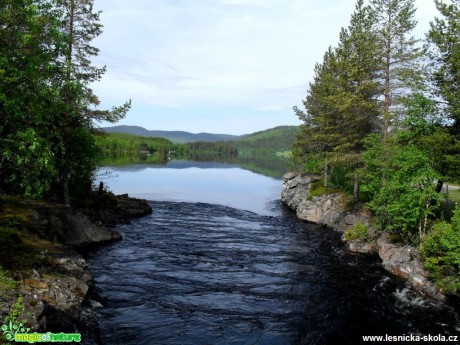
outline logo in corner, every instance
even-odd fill
[[[9,325],[2,325],[1,329],[7,340],[8,341],[14,341],[15,339],[16,334],[20,333],[21,334],[27,334],[30,330],[30,328],[26,328],[21,322],[18,326],[18,324],[14,324],[10,321]]]

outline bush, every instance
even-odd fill
[[[350,241],[358,239],[366,241],[369,241],[370,238],[368,232],[368,226],[362,222],[358,222],[355,224],[344,233],[346,240]]]
[[[444,221],[439,222],[433,226],[432,230],[424,237],[420,247],[424,260],[425,268],[431,272],[437,286],[441,289],[448,292],[454,292],[460,289],[460,207],[455,211],[451,224]]]
[[[378,229],[392,233],[406,240],[414,239],[416,233],[423,234],[427,223],[427,219],[432,213],[436,205],[432,205],[432,200],[436,200],[439,196],[435,191],[434,182],[438,176],[431,167],[431,163],[425,154],[412,145],[400,145],[397,141],[389,140],[384,145],[378,136],[369,136],[366,140],[366,150],[363,154],[363,160],[366,166],[361,188],[366,194],[369,199],[368,207],[374,212]]]

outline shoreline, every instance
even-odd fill
[[[335,193],[312,196],[310,190],[312,184],[320,180],[322,176],[289,172],[283,176],[283,189],[281,195],[282,202],[296,212],[298,218],[305,221],[324,225],[342,234],[342,241],[349,252],[360,254],[369,254],[379,257],[383,268],[395,276],[405,280],[407,286],[415,290],[421,295],[444,303],[448,297],[429,279],[429,273],[424,269],[420,254],[417,248],[403,243],[396,242],[387,234],[380,234],[370,229],[370,241],[366,242],[358,239],[349,241],[345,239],[344,232],[360,222],[370,228],[372,223],[372,217],[369,211],[362,205],[354,205],[350,208],[344,195],[340,193]]]
[[[141,217],[152,213],[152,209],[147,200],[132,198],[125,194],[117,196],[111,193],[104,192],[93,195],[95,202],[86,214],[65,206],[41,201],[28,200],[0,194],[0,225],[11,224],[10,232],[0,238],[6,247],[11,242],[12,251],[16,250],[15,256],[10,263],[11,277],[7,278],[12,287],[2,292],[0,303],[0,316],[3,324],[6,317],[17,313],[17,320],[27,320],[31,332],[82,333],[82,344],[99,344],[99,329],[95,309],[102,307],[95,292],[93,277],[84,257],[86,252],[122,239],[119,233],[111,229],[118,224],[129,223],[131,219]]]

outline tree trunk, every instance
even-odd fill
[[[324,171],[324,187],[327,187],[328,185],[328,161],[327,156],[325,156]]]
[[[384,102],[383,135],[383,142],[387,142],[389,134],[390,118],[390,94],[391,90],[390,85],[390,58],[389,53],[386,58],[385,71],[385,87]]]
[[[353,199],[354,201],[358,201],[359,199],[359,176],[357,167],[355,167],[354,176],[354,182],[353,195]]]
[[[67,163],[64,163],[61,179],[61,202],[66,206],[70,206],[69,185],[69,172],[68,168]]]
[[[438,180],[436,187],[436,191],[437,193],[441,193],[444,182],[443,180]]]

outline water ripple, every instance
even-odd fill
[[[414,302],[402,305],[401,293],[402,283],[391,278],[370,258],[344,254],[337,235],[324,228],[303,223],[278,205],[273,207],[279,216],[264,216],[223,206],[195,203],[153,202],[154,215],[117,228],[123,235],[123,241],[90,253],[88,261],[94,273],[97,289],[105,306],[101,312],[104,344],[355,344],[360,342],[360,335],[381,334],[439,334],[452,334],[459,325],[456,314],[450,308],[426,307],[421,311]]]

